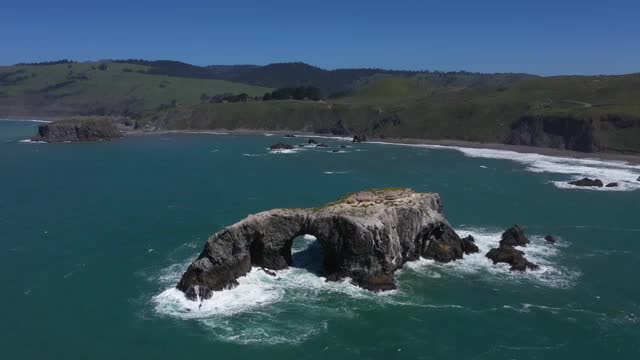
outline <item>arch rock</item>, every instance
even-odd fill
[[[214,292],[237,286],[237,279],[250,271],[253,265],[273,270],[285,269],[292,264],[291,247],[295,237],[306,234],[315,236],[324,249],[324,275],[329,282],[349,278],[354,284],[369,290],[376,291],[396,289],[393,273],[406,262],[423,257],[442,262],[447,262],[462,258],[464,253],[477,251],[472,238],[460,239],[443,216],[440,196],[435,193],[418,193],[411,189],[393,189],[369,190],[348,195],[334,202],[318,208],[300,209],[276,209],[255,214],[221,230],[210,237],[200,255],[187,269],[177,286],[189,299],[205,299],[211,297]]]

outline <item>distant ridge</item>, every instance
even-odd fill
[[[486,74],[463,71],[447,72],[422,70],[420,71],[383,69],[379,68],[351,68],[328,70],[302,62],[292,62],[276,63],[265,65],[219,65],[199,66],[172,60],[152,60],[127,59],[123,60],[109,60],[116,63],[125,63],[149,66],[148,74],[162,75],[203,79],[215,79],[273,88],[307,86],[314,86],[319,88],[325,96],[351,91],[364,81],[375,75],[386,75],[403,77],[412,76],[419,74],[434,75],[439,78],[464,75],[484,79],[467,85],[481,85],[495,75],[508,75],[506,74]],[[535,75],[517,73],[509,74],[509,82],[536,77]]]

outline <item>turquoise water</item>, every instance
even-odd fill
[[[38,144],[18,142],[34,134],[36,122],[0,122],[0,272],[4,281],[0,299],[0,357],[4,359],[62,358],[67,359],[170,359],[201,358],[244,359],[249,357],[310,359],[393,358],[440,359],[552,359],[583,358],[638,359],[640,355],[640,287],[636,276],[640,262],[640,192],[634,182],[640,168],[621,164],[566,160],[483,150],[462,151],[361,143],[337,153],[311,148],[291,153],[270,154],[265,147],[277,141],[300,142],[275,136],[181,135],[134,137],[106,143],[76,144]],[[492,265],[480,254],[444,266],[423,260],[407,265],[398,275],[399,291],[377,296],[344,283],[326,283],[313,272],[322,256],[310,238],[296,240],[295,268],[281,271],[275,279],[256,271],[243,278],[239,287],[219,294],[202,305],[186,301],[172,287],[211,233],[252,213],[276,207],[312,207],[331,201],[347,192],[385,186],[404,186],[441,193],[447,218],[462,233],[473,233],[483,251],[495,246],[502,230],[516,222],[525,226],[534,243],[524,252],[542,268],[536,273],[516,274]],[[616,191],[575,190],[562,185],[573,176],[594,174],[623,183]],[[541,238],[549,232],[561,238],[558,246],[546,245]],[[323,140],[334,146],[348,143],[337,140]]]

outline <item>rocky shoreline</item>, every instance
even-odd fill
[[[406,138],[378,138],[370,137],[365,140],[370,143],[375,143],[395,145],[425,145],[440,146],[446,148],[488,149],[514,152],[528,154],[536,154],[563,158],[590,159],[605,161],[621,161],[640,166],[640,154],[630,154],[607,152],[595,152],[591,153],[568,150],[521,145],[513,145],[498,143],[485,143],[460,140],[437,140]],[[322,134],[310,132],[285,130],[251,129],[227,129],[221,128],[213,130],[200,130],[196,129],[186,130],[166,130],[144,131],[135,130],[123,132],[127,136],[146,136],[176,134],[203,135],[209,134],[216,135],[263,135],[267,134],[278,135],[285,137],[302,137],[331,138],[352,141],[354,136],[340,136],[329,134]]]

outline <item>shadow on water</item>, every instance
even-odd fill
[[[292,267],[304,269],[317,276],[324,276],[324,269],[323,265],[324,255],[324,251],[322,245],[315,237],[309,235],[305,235],[294,238],[292,246]]]

